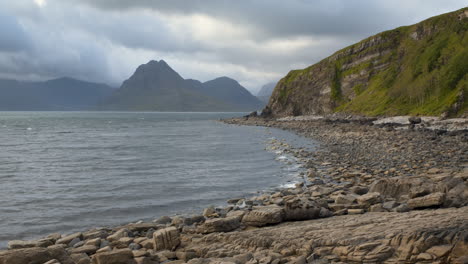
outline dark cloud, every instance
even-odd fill
[[[199,79],[203,81],[223,75],[233,77],[249,88],[256,88],[267,82],[278,80],[291,69],[307,67],[337,50],[375,33],[403,25],[415,23],[425,18],[464,7],[464,0],[415,0],[411,1],[357,0],[246,0],[241,1],[215,0],[69,0],[19,0],[4,2],[0,1],[0,77],[11,77],[19,79],[43,79],[67,76],[88,80],[117,84],[129,77],[137,66],[152,59],[164,59],[185,77]]]
[[[449,0],[445,1],[431,0],[419,0],[415,1],[399,0],[388,1],[380,0],[287,0],[244,0],[240,1],[220,0],[168,0],[74,0],[78,2],[84,2],[104,10],[120,10],[149,8],[162,13],[169,13],[186,15],[191,14],[204,14],[224,20],[228,20],[236,24],[240,24],[257,28],[261,33],[251,37],[269,37],[307,35],[344,35],[367,34],[384,30],[391,26],[400,26],[401,22],[405,23],[412,22],[411,18],[415,18],[414,22],[427,16],[463,7],[463,0]]]

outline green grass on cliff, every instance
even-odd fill
[[[374,115],[397,115],[401,114],[424,115],[438,115],[445,112],[450,112],[453,105],[459,100],[461,95],[467,96],[468,48],[468,24],[466,17],[462,23],[454,13],[435,17],[413,26],[399,28],[392,31],[395,35],[391,36],[399,43],[392,49],[394,50],[387,59],[390,64],[388,68],[373,75],[368,82],[368,88],[360,93],[352,100],[340,106],[335,110]],[[410,33],[420,29],[438,31],[432,34],[428,34],[419,39],[410,38]],[[467,107],[465,103],[457,108],[455,113],[450,114],[455,115],[466,111]],[[357,65],[356,70],[371,67],[367,64]],[[348,69],[345,73],[354,73],[353,69]]]
[[[339,51],[332,56],[303,70],[291,71],[282,81],[284,85],[279,95],[284,103],[290,103],[285,99],[295,89],[296,81],[300,81],[303,76],[309,76],[308,72],[312,70],[317,65],[328,65],[331,88],[331,98],[335,103],[335,111],[341,111],[375,116],[386,115],[438,115],[445,113],[455,116],[468,112],[467,98],[468,94],[468,17],[460,19],[459,15],[468,8],[434,17],[417,24],[383,32]],[[351,91],[355,95],[348,98],[343,98],[342,83],[344,78],[352,74],[358,74],[362,72],[369,73],[368,80],[364,83],[355,84]],[[379,56],[356,64],[363,54],[379,54]],[[370,45],[362,50],[363,44],[372,39],[384,40],[375,45]],[[353,66],[342,67],[348,64]],[[360,52],[348,52],[357,50]]]

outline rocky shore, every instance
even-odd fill
[[[286,129],[316,140],[320,143],[317,151],[310,152],[302,148],[293,148],[284,142],[272,141],[270,148],[295,156],[307,170],[303,175],[304,182],[293,187],[252,197],[231,199],[225,208],[207,208],[200,215],[163,217],[147,223],[140,222],[118,227],[95,229],[68,235],[54,234],[35,241],[10,241],[8,250],[0,251],[0,264],[58,264],[142,264],[161,263],[180,264],[231,263],[235,264],[334,263],[468,263],[468,133],[466,120],[445,121],[428,119],[408,118],[381,120],[351,117],[294,117],[275,120],[252,116],[223,121],[235,125],[255,125]]]

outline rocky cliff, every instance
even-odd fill
[[[460,10],[431,18],[417,24],[398,28],[380,33],[343,49],[305,69],[290,71],[277,85],[263,113],[278,116],[324,114],[336,112],[343,112],[375,116],[384,115],[431,115],[466,116],[468,112],[468,104],[466,98],[468,94],[468,7]]]

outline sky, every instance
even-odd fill
[[[466,6],[467,0],[228,0],[13,0],[0,0],[0,78],[24,80],[44,80],[66,76],[88,81],[106,83],[117,87],[134,72],[138,65],[146,63],[151,60],[164,60],[183,77],[206,81],[224,75],[238,80],[241,84],[254,93],[264,84],[279,80],[291,70],[307,67],[330,55],[340,49],[379,32],[401,26],[413,24],[432,16],[456,10]]]

